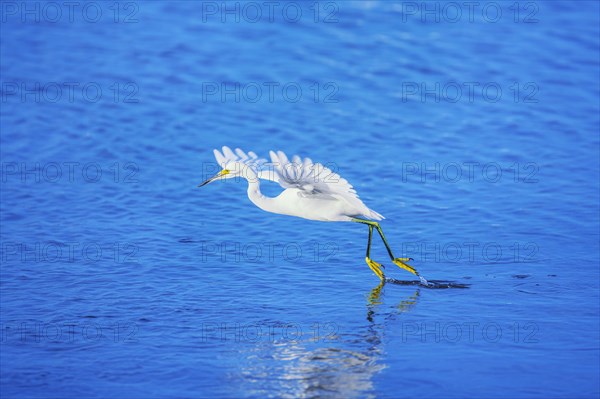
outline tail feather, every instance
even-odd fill
[[[385,217],[378,213],[370,209],[369,210],[369,214],[365,215],[366,216],[371,219],[376,220],[380,220],[385,219]]]

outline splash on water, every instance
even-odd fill
[[[398,285],[410,285],[414,286],[416,285],[421,286],[425,288],[432,289],[448,289],[452,288],[465,289],[470,287],[470,284],[467,284],[453,281],[439,280],[427,280],[419,275],[420,281],[412,280],[398,280],[391,278],[387,278],[385,282]]]

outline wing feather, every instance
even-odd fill
[[[225,164],[225,158],[224,156],[219,150],[215,149],[213,151],[215,158],[218,164],[221,165]]]
[[[224,155],[227,160],[237,160],[238,158],[229,147],[225,146],[222,147],[223,153]]]
[[[296,188],[301,190],[308,195],[320,194],[329,195],[341,195],[348,199],[354,198],[358,199],[356,192],[350,183],[329,168],[319,163],[313,163],[309,157],[303,159],[296,155],[292,157],[292,162],[290,162],[287,156],[281,151],[275,152],[271,151],[270,154],[272,164],[282,187],[287,188]]]
[[[239,148],[232,150],[226,146],[222,146],[222,153],[218,149],[213,150],[214,155],[217,162],[222,168],[226,168],[227,164],[231,162],[240,162],[252,168],[256,173],[260,173],[263,169],[263,167],[267,162],[267,160],[263,158],[259,158],[255,153],[251,151],[247,153]]]

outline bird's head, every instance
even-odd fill
[[[248,166],[243,163],[235,161],[231,161],[223,165],[223,169],[218,173],[212,177],[208,179],[196,187],[201,187],[206,185],[214,181],[220,180],[224,180],[237,177],[244,175],[244,171]]]

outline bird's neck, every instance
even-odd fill
[[[278,213],[276,209],[272,198],[268,197],[261,193],[260,188],[260,182],[258,176],[251,170],[247,175],[248,185],[248,189],[247,191],[249,199],[258,207],[266,211],[271,212]]]

